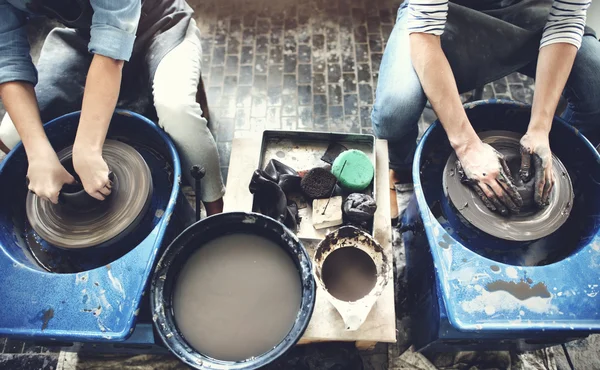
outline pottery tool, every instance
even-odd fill
[[[336,182],[334,186],[330,195],[329,196],[329,200],[328,200],[326,205],[325,206],[322,214],[324,215],[326,211],[330,201],[333,195],[334,190],[335,192],[335,187],[336,187],[338,183],[336,179]],[[346,165],[346,163],[345,161],[340,172],[341,173],[343,173],[343,171]]]
[[[332,142],[334,143],[330,143],[326,151],[322,157],[320,158],[325,162],[331,164],[333,164],[336,158],[342,153],[348,150],[345,146],[336,142]]]
[[[349,150],[340,154],[333,163],[332,170],[333,175],[338,179],[340,185],[345,188],[354,191],[361,191],[367,188],[372,182],[374,175],[374,169],[373,165],[365,153],[358,150]],[[342,172],[343,167],[347,167],[346,171]]]
[[[565,167],[556,156],[552,156],[555,184],[549,198],[549,205],[541,209],[537,208],[533,202],[534,182],[533,178],[527,182],[523,182],[519,175],[521,157],[520,152],[520,139],[522,135],[514,132],[504,131],[489,131],[478,134],[482,141],[491,145],[504,156],[509,168],[518,191],[523,199],[523,205],[520,212],[505,217],[488,209],[477,195],[469,188],[461,183],[457,168],[457,157],[453,151],[444,167],[443,180],[443,188],[446,195],[461,215],[472,225],[488,234],[505,240],[526,241],[539,239],[549,235],[560,228],[569,216],[574,196],[573,189],[569,175]]]
[[[102,156],[113,173],[112,194],[103,201],[98,201],[88,195],[83,189],[63,189],[62,202],[56,205],[40,198],[30,191],[26,198],[26,214],[32,228],[45,241],[57,247],[68,249],[81,249],[100,245],[117,239],[121,235],[134,228],[142,219],[149,204],[153,189],[151,172],[143,157],[132,147],[119,141],[105,140]],[[57,153],[59,159],[65,168],[72,169],[72,145]]]

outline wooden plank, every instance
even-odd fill
[[[347,331],[339,314],[331,304],[327,301],[323,292],[317,291],[316,304],[312,318],[300,344],[330,341],[357,341],[361,345],[370,345],[377,342],[396,342],[396,326],[393,277],[390,273],[390,279],[387,284],[379,299],[373,307],[365,323],[357,331]],[[234,139],[232,146],[232,151],[228,177],[228,188],[225,197],[225,212],[252,210],[253,195],[248,191],[248,185],[253,172],[257,167],[260,154],[261,137],[248,139]],[[387,142],[382,140],[377,140],[376,147],[376,191],[378,208],[374,220],[374,237],[381,245],[389,261],[389,268],[393,271],[392,232],[390,218],[390,205],[389,178]],[[304,245],[312,259],[318,241],[303,240]]]
[[[346,331],[345,326],[339,314],[322,293],[318,289],[315,309],[311,320],[303,338],[303,342],[342,341],[357,341],[388,342],[392,343],[396,341],[395,308],[393,280],[393,274],[390,274],[390,279],[380,297],[373,307],[365,323],[356,331]],[[393,272],[392,233],[390,219],[390,205],[389,178],[387,142],[383,140],[377,140],[376,147],[376,163],[380,165],[376,166],[377,185],[376,194],[378,207],[375,215],[374,230],[374,237],[379,242],[388,258],[389,267]],[[305,241],[304,244],[312,258],[317,244]]]
[[[227,181],[228,186],[224,198],[224,212],[230,212],[239,211],[248,212],[252,211],[253,197],[248,188],[253,172],[257,169],[260,155],[261,141],[261,136],[255,136],[257,137],[237,138],[232,141],[231,159],[228,172]]]

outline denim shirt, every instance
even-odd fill
[[[90,29],[90,41],[88,45],[89,52],[105,56],[117,60],[128,61],[132,53],[141,10],[141,0],[89,0],[93,13]],[[27,36],[26,25],[28,18],[36,13],[33,9],[32,0],[0,0],[0,84],[12,81],[24,81],[37,84],[37,72],[33,64],[30,54],[30,47]]]

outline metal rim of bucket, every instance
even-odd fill
[[[282,224],[271,218],[257,213],[234,212],[215,215],[194,223],[181,233],[165,250],[156,267],[152,277],[150,293],[150,301],[154,324],[162,340],[168,349],[183,362],[196,369],[235,370],[251,370],[260,368],[274,361],[294,346],[305,332],[313,313],[316,297],[316,285],[312,272],[312,262],[306,250],[296,235]],[[243,233],[245,232],[265,236],[269,235],[280,238],[278,244],[286,249],[299,271],[302,285],[302,297],[299,311],[291,330],[283,340],[270,350],[262,354],[243,361],[226,361],[214,359],[200,353],[188,344],[177,328],[172,308],[172,288],[181,269],[178,262],[190,255],[208,241],[228,233]],[[237,225],[238,229],[232,228]]]

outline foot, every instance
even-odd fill
[[[221,213],[223,212],[224,206],[223,198],[221,198],[216,201],[212,202],[204,202],[204,206],[208,217],[209,216],[210,216]]]

